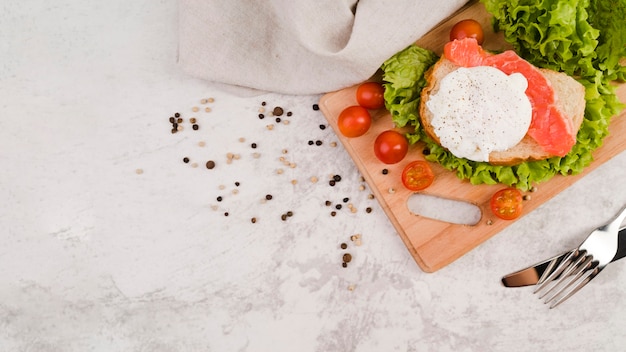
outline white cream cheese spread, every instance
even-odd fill
[[[486,66],[467,68],[461,67],[446,75],[440,82],[439,90],[429,98],[426,104],[432,115],[431,124],[442,145],[456,156],[476,161],[488,161],[490,152],[506,150],[518,144],[528,131],[532,116],[532,106],[525,92],[528,82],[522,74],[516,73],[509,75],[495,68]]]

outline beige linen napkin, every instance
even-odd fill
[[[315,94],[337,90],[364,81],[374,74],[383,61],[419,38],[441,21],[463,6],[467,0],[229,0],[179,0],[179,65],[186,72],[193,76],[214,82],[288,94]]]

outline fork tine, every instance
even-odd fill
[[[533,292],[535,294],[547,287],[551,282],[561,275],[562,272],[570,265],[572,261],[574,261],[576,257],[579,253],[577,249],[571,251],[551,273],[547,269],[535,286],[535,290]],[[549,273],[549,275],[546,274]]]
[[[550,275],[550,274],[554,272],[555,268],[559,266],[559,265],[567,260],[568,256],[566,255],[559,260],[559,257],[556,258],[549,262],[548,265],[537,282],[536,285],[542,284]],[[567,254],[570,254],[576,250],[572,250]]]
[[[538,290],[534,293],[540,293],[540,299],[548,295],[554,290],[559,287],[563,287],[563,283],[571,281],[571,276],[579,273],[578,269],[582,270],[584,267],[580,264],[585,261],[586,257],[584,252],[578,252],[579,255],[575,257],[561,269],[562,273],[557,277],[556,277],[550,282],[545,283],[542,288],[547,288],[551,284],[552,284],[550,288],[544,291]]]
[[[572,296],[598,275],[603,268],[604,267],[597,266],[591,270],[587,270],[586,273],[588,273],[583,280],[579,282],[577,286],[576,286],[566,294],[555,301],[551,304],[550,309],[554,308],[562,303]]]
[[[579,260],[577,265],[575,267],[571,267],[567,275],[563,276],[562,279],[558,280],[550,290],[538,298],[542,298],[546,296],[555,289],[558,289],[548,297],[543,303],[549,303],[556,298],[565,292],[568,288],[579,280],[587,271],[587,270],[593,268],[592,264],[593,256],[582,256],[580,259],[584,259],[582,262]]]

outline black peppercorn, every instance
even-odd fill
[[[273,115],[276,116],[282,116],[284,112],[284,110],[280,107],[275,107],[273,110]]]

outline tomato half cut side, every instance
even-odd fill
[[[433,182],[435,177],[433,172],[428,162],[421,160],[417,160],[407,164],[403,170],[402,175],[402,182],[404,186],[408,189],[412,191],[419,191],[424,189],[430,186]]]
[[[490,207],[494,215],[505,220],[512,220],[517,218],[522,214],[523,206],[523,197],[521,191],[515,188],[506,188],[495,192],[490,201]]]

